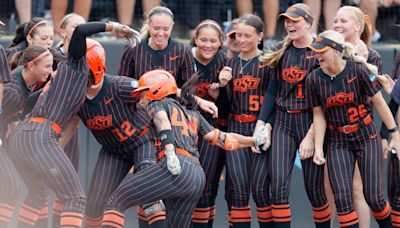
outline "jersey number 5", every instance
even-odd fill
[[[259,111],[260,107],[260,104],[264,103],[263,102],[263,96],[254,95],[250,95],[249,98],[250,107],[249,110],[252,111]]]

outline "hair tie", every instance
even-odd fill
[[[364,16],[364,20],[366,24],[367,24],[371,31],[372,26],[371,21],[369,16],[365,14]]]

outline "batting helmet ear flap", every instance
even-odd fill
[[[102,80],[104,76],[106,69],[105,63],[106,53],[104,49],[100,43],[92,39],[86,39],[87,49],[86,56],[86,60],[89,67],[94,77],[94,83],[95,85],[99,84]]]

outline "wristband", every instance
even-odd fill
[[[399,130],[398,126],[396,126],[393,128],[388,130],[391,134],[394,133]]]

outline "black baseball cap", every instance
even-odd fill
[[[281,13],[278,17],[279,18],[282,16],[284,16],[294,21],[299,21],[303,19],[304,19],[310,23],[311,25],[313,22],[313,17],[310,15],[305,11],[304,10],[294,6],[292,6],[288,8],[285,13]]]
[[[307,47],[317,53],[323,52],[328,50],[331,48],[332,48],[341,52],[343,51],[343,46],[334,41],[330,39],[320,36],[318,36],[313,42],[312,44],[307,46]]]

